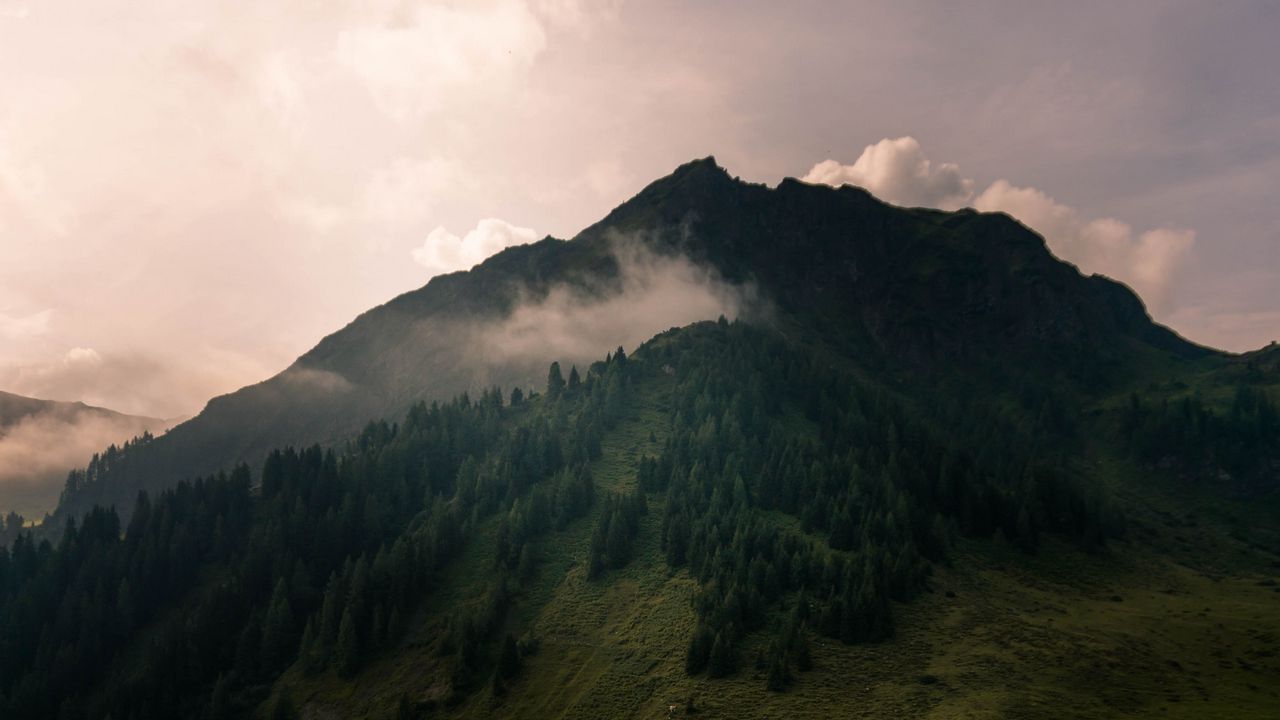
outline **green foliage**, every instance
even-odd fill
[[[601,514],[592,534],[588,563],[588,578],[596,578],[607,568],[617,569],[626,565],[631,559],[634,538],[639,526],[639,518],[647,512],[647,504],[642,490],[638,489],[634,493],[614,495],[605,511]]]
[[[1226,473],[1238,489],[1255,495],[1276,489],[1275,469],[1280,463],[1280,413],[1266,391],[1246,384],[1239,384],[1226,411],[1216,411],[1197,395],[1189,395],[1175,401],[1165,399],[1158,401],[1145,400],[1134,392],[1121,420],[1121,430],[1130,450],[1149,463],[1171,461],[1198,480],[1216,482],[1221,471]]]
[[[942,561],[957,533],[981,538],[1000,532],[1032,551],[1045,531],[1096,544],[1110,531],[1099,493],[1063,468],[1032,456],[999,419],[938,404],[927,413],[768,331],[728,322],[704,324],[660,337],[631,358],[620,348],[575,383],[555,383],[560,370],[553,365],[545,397],[506,404],[497,388],[444,405],[415,405],[399,425],[375,421],[338,451],[282,449],[267,456],[255,492],[247,469],[179,486],[153,502],[142,494],[124,534],[111,511],[95,511],[54,546],[22,536],[0,560],[0,641],[15,651],[0,654],[0,708],[20,716],[63,711],[47,698],[79,696],[82,716],[186,716],[216,704],[234,715],[264,700],[253,693],[296,663],[304,677],[331,673],[349,681],[401,640],[402,625],[437,588],[440,572],[482,522],[493,528],[492,571],[481,598],[451,610],[434,650],[449,665],[452,701],[459,702],[488,681],[495,696],[507,692],[525,654],[507,632],[510,615],[539,573],[542,541],[596,509],[585,560],[588,578],[604,578],[635,560],[640,527],[653,495],[662,497],[659,541],[666,564],[697,582],[685,670],[718,678],[735,674],[742,640],[759,632],[770,636],[767,686],[778,691],[812,665],[809,631],[852,643],[883,641],[894,634],[893,602],[909,601],[926,585],[931,561]],[[637,388],[670,386],[664,442],[648,427],[651,451],[635,463],[635,486],[599,503],[591,466],[602,458],[602,436],[630,416]],[[127,648],[141,673],[107,672]],[[241,628],[232,644],[225,641],[227,627]],[[150,642],[130,644],[143,627]],[[770,619],[794,607],[781,625]]]
[[[549,399],[554,400],[558,399],[565,389],[566,384],[564,379],[558,362],[553,362],[550,366],[546,388],[546,394]]]

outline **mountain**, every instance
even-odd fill
[[[81,514],[97,503],[127,509],[139,489],[156,489],[239,462],[259,463],[270,449],[286,444],[339,443],[372,419],[398,417],[419,400],[438,401],[493,385],[530,387],[553,358],[581,363],[620,343],[633,346],[664,329],[727,312],[800,326],[825,336],[838,352],[859,352],[891,371],[909,371],[916,377],[954,376],[958,366],[985,376],[998,361],[1002,384],[1032,369],[1037,379],[1048,373],[1081,385],[1117,382],[1143,362],[1188,362],[1219,353],[1191,344],[1151,321],[1137,297],[1125,287],[1100,276],[1085,277],[1052,256],[1040,237],[1005,215],[896,208],[858,188],[808,185],[788,178],[775,188],[739,182],[708,158],[680,166],[568,242],[550,238],[500,253],[468,272],[445,275],[366,313],[322,341],[280,375],[212,401],[197,417],[133,451],[128,464],[69,488],[60,513]],[[653,296],[690,291],[699,301],[684,309],[655,302]],[[652,303],[655,311],[610,322],[608,314]],[[554,337],[527,347],[552,322],[570,325]],[[523,321],[515,341],[500,333]],[[603,307],[599,317],[584,316],[583,306]],[[661,283],[668,275],[683,278],[674,289]],[[513,355],[504,349],[514,343],[524,349]]]
[[[69,471],[85,465],[94,453],[112,443],[121,443],[137,435],[162,430],[165,422],[154,418],[127,415],[81,403],[46,401],[0,391],[0,512],[14,512],[34,519],[54,509]]]
[[[169,434],[105,454],[69,480],[56,543],[24,534],[0,558],[0,716],[20,718],[332,718],[1200,717],[1271,718],[1280,696],[1280,360],[1273,347],[1238,356],[1200,347],[1155,324],[1129,289],[1056,260],[1039,237],[1006,216],[891,207],[858,190],[784,181],[775,188],[740,183],[709,159],[679,167],[570,241],[548,240],[503,252],[468,272],[444,276],[361,316],[271,380],[211,402],[202,415]]]

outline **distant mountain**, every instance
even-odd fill
[[[165,421],[155,418],[132,416],[78,402],[56,402],[25,397],[0,391],[0,513],[16,512],[31,519],[37,519],[55,507],[69,471],[85,465],[94,453],[113,443],[122,443],[145,432],[157,432],[165,428]]]
[[[747,317],[814,330],[834,347],[918,378],[958,377],[1007,384],[1027,375],[1094,384],[1118,381],[1157,357],[1183,361],[1221,354],[1192,344],[1153,322],[1131,290],[1102,276],[1086,276],[1051,255],[1042,238],[1006,215],[898,208],[850,185],[837,189],[787,179],[775,188],[740,182],[708,158],[687,164],[651,185],[568,242],[551,238],[502,252],[473,269],[434,278],[426,286],[364,313],[273,378],[211,401],[200,415],[147,444],[110,472],[92,474],[68,492],[60,513],[82,513],[95,504],[129,506],[139,489],[156,489],[245,460],[256,465],[273,446],[340,442],[374,418],[398,417],[418,400],[437,401],[497,384],[505,388],[537,384],[551,358],[583,362],[619,344],[637,344],[660,330],[720,314],[713,299]],[[693,311],[652,298],[653,313],[626,315],[631,293],[666,294],[663,278],[674,275],[702,288]],[[582,321],[582,308],[605,308]]]

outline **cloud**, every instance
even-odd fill
[[[501,250],[513,246],[531,243],[538,239],[537,233],[529,228],[520,227],[499,219],[489,218],[480,221],[476,227],[461,237],[453,234],[443,227],[438,227],[429,233],[423,245],[411,251],[415,262],[429,269],[433,275],[468,269]]]
[[[456,170],[449,163],[436,159],[418,161],[405,158],[398,158],[387,166],[377,171],[364,190],[364,215],[370,222],[392,234],[401,229],[413,229],[430,218],[434,196],[455,176]]]
[[[0,388],[25,396],[58,401],[76,401],[134,415],[146,415],[172,418],[194,414],[209,398],[227,391],[229,386],[243,378],[260,378],[268,375],[268,369],[240,355],[194,346],[184,350],[208,359],[207,365],[184,366],[182,359],[162,354],[102,353],[92,348],[77,347],[50,361],[0,364]]]
[[[586,34],[593,30],[602,20],[616,18],[622,4],[622,0],[533,0],[531,8],[553,28],[562,28],[580,34]]]
[[[423,268],[403,260],[435,226],[464,228],[500,209],[568,224],[559,209],[583,207],[575,195],[552,206],[531,197],[533,185],[563,185],[581,169],[524,151],[536,143],[552,158],[579,158],[554,142],[563,126],[546,107],[564,107],[564,88],[533,81],[553,47],[581,46],[618,6],[583,0],[360,0],[356,2],[255,4],[83,3],[52,0],[33,4],[22,23],[0,21],[0,72],[6,79],[0,127],[0,389],[90,402],[121,410],[167,416],[194,412],[207,400],[280,371],[324,336],[370,307],[422,285]],[[103,362],[95,369],[66,359],[69,347],[94,348]]]
[[[305,367],[295,365],[289,368],[280,375],[280,379],[294,391],[299,392],[335,394],[348,392],[354,388],[353,384],[340,374],[329,370]]]
[[[837,186],[847,183],[861,185],[879,197],[895,204],[957,209],[972,199],[974,208],[985,212],[1006,212],[1042,235],[1051,249],[1058,257],[1073,263],[1086,272],[1103,274],[1124,282],[1137,291],[1153,314],[1165,315],[1170,312],[1174,286],[1195,240],[1195,232],[1187,229],[1159,228],[1138,233],[1131,225],[1113,218],[1084,219],[1076,209],[1062,204],[1036,188],[1016,186],[1001,178],[973,198],[974,180],[964,177],[957,164],[945,163],[934,166],[914,138],[907,136],[868,145],[852,165],[843,165],[831,159],[815,165],[803,180]]]
[[[144,419],[109,414],[89,409],[62,406],[25,416],[6,426],[0,424],[0,514],[13,510],[30,518],[36,518],[54,507],[69,470],[85,466],[94,452],[99,452],[111,444],[119,444],[148,430],[156,432],[164,429],[164,424]]]
[[[49,333],[52,310],[48,309],[29,315],[18,317],[0,313],[0,337],[9,340],[17,340],[36,335],[43,335]]]
[[[724,314],[729,320],[764,307],[754,288],[733,285],[682,256],[657,255],[631,239],[615,239],[614,255],[620,269],[616,282],[604,287],[583,289],[557,286],[543,297],[520,304],[506,319],[482,328],[469,345],[478,358],[489,362],[526,359],[543,367],[552,360],[586,363],[603,357],[605,353],[621,345],[631,350],[660,332],[702,320],[713,320]]]
[[[337,40],[336,58],[364,83],[378,108],[389,117],[402,123],[455,106],[460,96],[471,97],[476,88],[499,94],[511,88],[547,45],[542,24],[526,3],[503,0],[452,5],[423,3],[407,9],[391,4],[365,25],[343,31]]]
[[[901,206],[919,206],[952,209],[962,208],[972,195],[974,182],[964,177],[956,164],[945,163],[934,166],[925,156],[917,140],[908,136],[892,139],[887,138],[866,147],[852,165],[843,165],[834,160],[829,159],[815,165],[803,178],[805,182],[826,184],[838,187],[847,183],[863,187],[882,199]]]
[[[1195,240],[1195,234],[1192,230],[1161,228],[1138,233],[1128,224],[1113,218],[1086,220],[1074,209],[1057,202],[1039,190],[1015,186],[1004,180],[998,180],[975,199],[974,205],[977,210],[1006,212],[1042,234],[1055,254],[1087,271],[1105,274],[1126,283],[1138,292],[1153,313],[1164,314],[1168,312],[1174,283]]]

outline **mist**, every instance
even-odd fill
[[[754,286],[730,284],[712,270],[697,264],[685,256],[657,254],[632,238],[617,237],[613,242],[613,255],[619,266],[617,278],[606,286],[573,287],[558,285],[544,296],[521,303],[504,320],[480,327],[468,344],[479,363],[517,365],[526,361],[543,367],[552,360],[584,366],[621,346],[630,351],[662,331],[704,320],[714,320],[722,315],[731,320],[746,314],[767,313],[767,306]]]
[[[37,519],[55,507],[69,470],[86,466],[95,452],[100,452],[112,444],[119,444],[147,431],[158,432],[169,425],[165,421],[114,414],[92,408],[58,405],[46,411],[24,416],[8,426],[0,425],[0,513],[15,511],[29,519]]]

